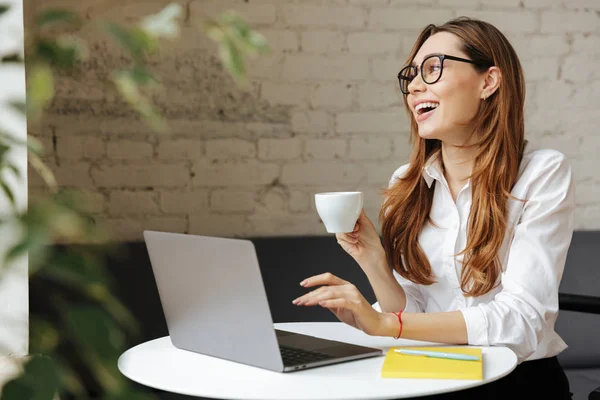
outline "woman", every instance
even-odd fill
[[[501,398],[529,392],[536,398],[571,399],[568,381],[555,356],[567,347],[554,330],[558,309],[558,290],[573,230],[574,194],[570,165],[559,151],[534,149],[524,138],[524,108],[525,88],[522,70],[516,53],[503,34],[489,23],[461,17],[438,27],[429,24],[419,36],[406,64],[398,76],[406,107],[410,115],[414,148],[409,162],[393,173],[379,217],[382,230],[383,245],[372,223],[363,210],[352,233],[336,235],[339,245],[352,256],[367,275],[378,301],[372,307],[352,284],[328,273],[309,278],[301,284],[307,288],[321,286],[293,301],[296,305],[328,307],[342,321],[373,335],[456,344],[508,346],[518,355],[519,365],[510,375],[494,383],[454,394],[459,398]]]

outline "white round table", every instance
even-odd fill
[[[287,373],[279,373],[175,348],[168,336],[137,345],[123,353],[118,361],[118,368],[128,378],[143,385],[166,391],[187,395],[221,399],[302,400],[322,399],[331,400],[345,400],[392,399],[430,395],[460,390],[489,383],[510,373],[517,366],[517,357],[510,349],[502,347],[483,347],[483,380],[409,379],[381,378],[380,374],[384,356]],[[282,323],[274,324],[277,329],[307,334],[323,338],[383,349],[384,353],[391,347],[432,345],[427,342],[369,336],[358,330],[341,323]]]

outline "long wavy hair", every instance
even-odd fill
[[[509,193],[515,183],[525,144],[524,133],[524,114],[525,86],[521,64],[515,51],[507,39],[497,28],[486,22],[470,18],[460,17],[439,26],[429,24],[419,35],[413,47],[406,64],[411,63],[424,42],[431,36],[439,32],[449,32],[461,39],[463,52],[471,59],[482,65],[497,66],[501,73],[501,83],[495,92],[485,101],[480,101],[480,108],[474,122],[474,145],[477,149],[471,176],[472,204],[468,221],[468,237],[465,249],[454,256],[464,254],[460,285],[465,296],[479,296],[487,293],[496,286],[501,269],[498,253],[503,242],[507,226],[507,206],[509,198],[517,199]],[[411,120],[411,141],[413,148],[406,173],[391,186],[383,190],[384,201],[378,216],[382,230],[382,240],[389,265],[403,277],[418,284],[431,285],[435,282],[430,263],[418,241],[419,233],[428,222],[434,223],[430,217],[434,188],[429,188],[421,174],[428,159],[441,149],[441,142],[436,139],[424,139],[419,136],[417,123],[409,108],[406,94],[403,101]],[[483,73],[488,67],[473,67]]]

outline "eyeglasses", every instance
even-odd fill
[[[443,70],[443,64],[445,59],[469,63],[473,64],[477,66],[486,67],[487,65],[463,58],[442,54],[437,54],[435,55],[431,55],[424,59],[420,67],[418,66],[410,65],[403,68],[398,74],[399,85],[403,94],[409,94],[408,86],[417,75],[418,73],[417,69],[419,68],[421,72],[421,77],[426,84],[434,84],[441,78]]]

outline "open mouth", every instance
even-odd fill
[[[417,115],[424,115],[424,114],[433,112],[439,105],[439,103],[431,102],[424,102],[426,103],[421,103],[416,106],[415,109]]]

